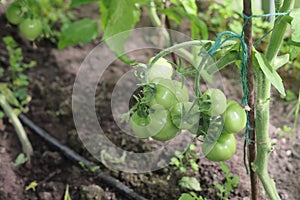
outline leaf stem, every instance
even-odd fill
[[[0,95],[0,105],[3,109],[8,118],[10,119],[15,129],[20,141],[22,145],[22,149],[23,151],[26,155],[29,160],[33,152],[33,149],[31,144],[21,123],[11,107],[6,100],[5,96],[1,94]]]

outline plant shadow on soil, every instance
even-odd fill
[[[30,110],[26,115],[40,127],[45,130],[61,142],[89,160],[98,162],[103,171],[118,179],[138,193],[149,199],[178,199],[181,193],[188,191],[178,187],[178,182],[183,175],[195,176],[200,182],[203,191],[198,193],[209,199],[217,199],[213,183],[223,183],[224,179],[219,163],[214,163],[202,158],[197,160],[200,168],[198,174],[189,169],[186,175],[170,166],[153,172],[138,174],[110,170],[93,158],[83,146],[76,133],[71,108],[72,89],[76,74],[82,61],[92,48],[99,43],[99,39],[86,46],[79,45],[59,51],[48,41],[37,42],[38,49],[18,35],[17,27],[8,25],[3,13],[0,17],[0,37],[12,35],[23,50],[25,61],[36,60],[38,65],[26,72],[30,79],[29,94],[33,97],[29,105]],[[70,185],[70,192],[72,199],[92,199],[97,196],[101,199],[127,199],[112,188],[108,188],[105,183],[99,182],[93,173],[84,171],[79,165],[69,160],[58,151],[33,133],[26,129],[34,149],[34,154],[30,163],[15,168],[13,164],[14,160],[21,151],[20,145],[16,135],[8,120],[4,118],[5,129],[0,131],[0,199],[25,200],[42,199],[46,200],[55,199],[62,199],[66,185]],[[270,172],[276,183],[282,199],[297,199],[300,195],[298,187],[300,179],[297,173],[300,169],[300,161],[292,157],[289,152],[290,141],[288,137],[279,137],[276,127],[292,123],[284,117],[289,108],[283,105],[275,91],[272,109],[271,131],[273,140],[277,143],[270,159]],[[101,125],[110,139],[116,144],[135,151],[148,151],[150,147],[147,143],[131,137],[122,135],[119,129],[114,122],[110,109],[110,96],[116,81],[130,67],[117,60],[108,71],[102,84],[98,85],[96,108],[102,120]],[[232,174],[240,176],[240,183],[237,189],[230,195],[230,199],[248,199],[250,186],[249,179],[242,163],[244,138],[242,133],[235,136],[238,142],[237,151],[233,158],[226,162],[230,167]],[[227,69],[221,73],[225,87],[225,92],[228,97],[234,96],[238,101],[242,94],[237,70],[234,74],[231,69]],[[8,54],[2,39],[0,45],[0,66],[8,67]],[[35,180],[39,183],[35,191],[24,188]],[[152,52],[146,52],[137,59],[146,61]],[[300,147],[296,145],[296,150],[300,151]],[[105,191],[100,193],[100,187]]]

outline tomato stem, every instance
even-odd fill
[[[275,183],[273,179],[269,176],[268,169],[268,161],[272,146],[271,140],[269,136],[269,123],[270,97],[271,83],[260,69],[256,70],[257,83],[256,106],[256,118],[255,123],[256,125],[255,130],[257,134],[256,136],[257,150],[257,156],[256,161],[252,163],[252,167],[255,171],[260,179],[263,185],[266,192],[271,200],[279,200],[280,198],[276,189]],[[273,31],[267,48],[266,57],[272,66],[274,61],[279,51],[286,31],[287,25],[287,21],[283,19],[287,16],[279,16],[275,21]],[[284,0],[283,4],[279,12],[286,12],[290,10],[294,4],[294,0]]]

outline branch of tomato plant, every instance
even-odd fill
[[[252,21],[251,17],[249,19],[245,17],[244,34],[244,39],[245,43],[247,46],[247,56],[248,54],[247,63],[247,86],[249,93],[247,101],[248,101],[248,106],[252,109],[248,111],[247,110],[248,118],[248,123],[250,124],[246,125],[252,128],[248,131],[248,138],[250,142],[248,144],[248,150],[249,154],[248,156],[248,160],[250,164],[254,162],[255,162],[256,156],[256,146],[254,141],[256,136],[255,130],[255,126],[254,103],[255,99],[254,94],[255,93],[254,88],[254,81],[253,77],[254,77],[253,71],[252,60],[252,48],[253,44],[252,33]],[[250,165],[250,171],[251,193],[251,199],[253,200],[257,200],[258,198],[258,178],[255,172]],[[251,1],[245,0],[243,2],[244,10],[243,12],[246,16],[252,16],[252,5]],[[247,140],[244,141],[247,142]]]
[[[15,129],[19,139],[22,145],[22,149],[23,151],[26,155],[28,160],[30,160],[30,156],[32,155],[33,151],[32,145],[31,144],[21,123],[11,107],[6,100],[5,96],[1,94],[0,95],[0,105],[4,111],[6,115],[11,121]]]
[[[268,161],[270,154],[272,150],[272,145],[269,135],[269,130],[270,94],[271,84],[270,82],[261,69],[257,69],[256,72],[257,81],[256,108],[256,118],[255,122],[256,126],[255,128],[256,134],[257,154],[256,161],[252,164],[252,168],[254,169],[262,183],[266,192],[271,200],[276,200],[280,199],[276,187],[274,180],[269,176],[268,169]],[[269,62],[273,66],[274,61],[280,49],[288,23],[285,19],[288,16],[279,16],[275,21],[273,31],[271,37],[269,41],[268,46],[266,53],[266,57]],[[288,12],[292,7],[294,3],[294,0],[284,0],[280,12]]]

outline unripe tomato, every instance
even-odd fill
[[[9,4],[6,10],[6,17],[9,22],[15,25],[19,24],[23,19],[23,15],[21,7],[17,2],[12,2],[14,3]]]
[[[160,78],[171,79],[173,72],[173,68],[171,64],[165,59],[163,58],[159,58],[151,67],[148,71],[148,81],[151,82],[155,79],[158,78]],[[149,65],[154,58],[154,57],[151,57],[148,63]]]
[[[211,103],[209,112],[210,116],[216,116],[220,115],[225,112],[226,108],[226,97],[222,91],[218,89],[214,88],[209,88],[211,89],[206,90],[204,94],[202,95],[208,95],[210,98]]]
[[[203,144],[202,145],[202,151],[207,159],[213,161],[220,162],[218,161],[223,161],[227,160],[233,156],[236,151],[236,140],[234,136],[234,134],[225,133],[221,133],[221,134],[217,140],[218,141],[211,141],[205,140]]]
[[[19,24],[19,28],[22,35],[27,39],[32,41],[34,40],[41,34],[42,30],[42,25],[40,20],[34,19],[25,19]]]
[[[149,114],[146,116],[140,116],[138,111],[137,111],[131,116],[130,121],[130,126],[134,133],[135,133],[136,137],[143,138],[147,138],[154,135],[158,134],[163,128],[166,125],[160,121],[166,119],[168,114],[167,112],[163,112],[164,108],[160,105],[153,105],[149,110]]]
[[[155,93],[152,100],[150,104],[152,105],[157,104],[162,105],[164,108],[169,109],[177,103],[179,102],[188,101],[189,96],[188,95],[188,91],[186,87],[181,85],[181,83],[177,81],[173,80],[159,78],[154,80],[155,86]]]
[[[198,106],[199,105],[195,105],[191,102],[179,102],[172,107],[171,112],[172,121],[178,129],[190,129],[195,125],[199,123],[200,116],[200,112]]]
[[[163,127],[157,132],[158,129],[156,128],[153,130],[158,133],[151,137],[156,140],[162,141],[166,141],[171,139],[177,136],[180,130],[172,123],[171,116],[169,111],[164,109],[159,109],[155,111],[155,115],[152,117],[156,117],[157,121],[157,127]]]
[[[245,110],[236,102],[234,101],[229,101],[226,110],[224,114],[224,127],[223,127],[225,131],[231,133],[235,133],[240,132],[244,127],[245,129],[247,119]]]
[[[130,126],[132,130],[135,134],[137,137],[142,138],[146,138],[150,137],[150,133],[149,133],[147,128],[151,121],[150,117],[143,117],[138,115],[138,112],[136,112],[131,116],[130,121]]]

